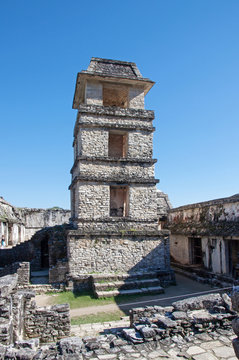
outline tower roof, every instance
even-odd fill
[[[98,58],[92,57],[89,65],[87,69],[80,72],[77,76],[74,98],[73,103],[73,108],[78,108],[80,102],[80,98],[82,99],[84,92],[84,88],[86,80],[95,80],[111,82],[139,86],[144,88],[145,96],[154,84],[155,83],[147,78],[143,78],[138,68],[135,63],[131,62],[122,61],[109,59]]]
[[[88,73],[92,74],[93,73],[97,75],[99,74],[102,75],[114,77],[120,77],[132,79],[142,79],[142,76],[138,68],[135,63],[116,60],[97,58],[93,57],[87,70],[86,71],[82,71],[82,73]]]

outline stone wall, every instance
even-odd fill
[[[230,197],[188,205],[182,206],[171,210],[169,216],[169,221],[170,227],[174,233],[180,233],[191,234],[196,231],[198,233],[205,235],[209,234],[216,235],[233,235],[233,232],[238,232],[239,214],[239,195],[235,195]],[[208,227],[209,222],[213,226]],[[233,229],[233,222],[235,227]]]
[[[108,174],[109,170],[109,166],[108,161],[93,159],[92,161],[91,159],[87,160],[81,159],[81,160],[76,167],[73,175],[73,179],[79,171],[83,176],[93,176],[107,179],[107,175],[112,177],[126,178],[127,176],[139,178],[150,179],[154,178],[154,164],[151,162],[146,163],[141,163],[130,161],[128,159],[120,163],[119,165],[119,161],[111,162],[110,167],[110,174]]]
[[[44,308],[37,308],[35,302],[31,300],[35,295],[33,292],[27,291],[17,290],[18,282],[18,274],[0,277],[0,344],[8,345],[17,342],[18,340],[38,337],[41,342],[55,341],[65,336],[70,336],[70,327],[69,306],[68,304],[55,306]]]
[[[13,263],[18,262],[29,262],[31,266],[31,271],[38,271],[42,269],[42,266],[49,267],[49,281],[51,284],[65,282],[66,274],[68,272],[67,253],[67,247],[66,243],[67,235],[67,231],[73,227],[70,225],[63,225],[46,228],[39,231],[33,236],[31,240],[22,243],[12,248],[0,249],[0,264],[7,267],[2,271],[9,271]],[[43,264],[42,262],[45,251],[42,251],[42,244],[45,245],[44,249],[48,249],[48,262]],[[14,265],[12,270],[16,270]]]
[[[16,342],[15,348],[0,347],[0,358],[7,358],[23,360],[42,359],[99,359],[103,360],[110,359],[120,360],[137,358],[142,359],[174,359],[178,358],[191,359],[217,359],[221,358],[232,359],[233,355],[232,349],[227,345],[232,337],[231,320],[237,316],[231,307],[231,299],[225,294],[209,294],[209,295],[191,298],[173,303],[172,306],[163,307],[159,306],[148,306],[144,308],[131,309],[131,328],[107,329],[104,335],[96,336],[89,336],[81,338],[75,336],[70,338],[62,339],[55,344],[51,344],[35,349],[30,342]]]
[[[43,343],[47,342],[56,341],[56,340],[70,335],[70,327],[69,304],[57,305],[49,307],[37,308],[35,302],[28,301],[26,304],[25,309],[24,336],[26,339],[37,338]]]
[[[69,223],[69,221],[71,214],[70,210],[66,210],[58,208],[46,209],[19,208],[7,203],[4,199],[0,197],[0,240],[3,234],[5,237],[6,246],[14,246],[30,239],[35,233],[43,228],[47,227],[51,227],[57,225],[61,225],[65,223]]]
[[[79,156],[108,157],[108,145],[109,133],[108,129],[103,129],[105,130],[89,127],[83,127],[81,131],[77,138],[76,148],[75,155]],[[148,159],[152,158],[152,150],[153,134],[143,130],[133,131],[133,130],[128,132],[128,145],[127,158],[132,159]]]
[[[137,131],[129,132],[128,139],[128,158],[147,159],[152,158],[153,144],[153,134],[140,130],[142,131]]]
[[[176,261],[183,264],[195,264],[194,251],[194,242],[197,240],[201,247],[201,262],[199,258],[198,263],[213,272],[236,276],[236,271],[239,260],[237,254],[239,250],[239,194],[235,196],[194,204],[184,206],[170,210],[169,215],[168,227],[171,231],[171,239],[170,244],[172,257]]]
[[[116,234],[88,235],[83,235],[73,231],[69,233],[67,245],[69,268],[69,274],[74,277],[81,274],[96,272],[108,273],[121,272],[133,273],[139,271],[146,271],[162,269],[163,270],[169,270],[169,253],[168,249],[169,237],[168,233],[157,235],[148,234],[143,235],[136,232],[134,235],[122,234],[122,236]]]
[[[51,209],[40,209],[24,208],[19,209],[19,214],[25,226],[25,241],[30,239],[36,232],[44,228],[48,227],[52,227],[57,225],[68,224],[69,222],[71,212],[69,210],[53,208]]]
[[[91,105],[91,104],[98,105],[103,105],[103,84],[98,82],[93,82],[87,81],[86,91],[85,96],[85,103]],[[144,92],[143,88],[139,87],[131,87],[127,89],[128,91],[128,102],[129,108],[142,109],[144,109]]]
[[[23,285],[21,286],[27,285],[29,284],[30,278],[30,263],[28,262],[14,262],[0,269],[0,277],[7,276],[5,275],[17,274],[18,276],[18,285]]]
[[[78,207],[76,210],[76,214],[79,218],[92,220],[101,219],[107,220],[110,213],[110,186],[106,184],[96,183],[91,182],[83,183],[82,182],[78,185],[75,185],[75,196],[81,198],[78,202]],[[156,190],[154,185],[151,186],[146,184],[142,185],[131,184],[129,187],[129,205],[128,218],[135,222],[136,218],[139,223],[138,228],[142,221],[155,221],[155,228],[157,225],[157,213]],[[144,229],[144,225],[142,225],[142,229]]]
[[[135,87],[129,89],[129,108],[142,109],[144,109],[144,92],[142,88],[138,87],[139,88]]]

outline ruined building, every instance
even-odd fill
[[[80,274],[92,272],[131,272],[155,270],[162,270],[169,272],[170,268],[169,255],[169,232],[165,230],[158,230],[156,180],[154,176],[154,166],[156,160],[152,159],[153,139],[153,133],[155,129],[152,124],[155,112],[144,109],[144,97],[155,83],[143,77],[134,63],[111,60],[92,58],[88,70],[78,73],[73,104],[73,108],[77,110],[77,117],[74,130],[74,164],[71,171],[72,175],[71,189],[71,220],[78,229],[68,232],[68,256],[69,274],[76,277]]]
[[[56,225],[60,225],[69,222],[70,215],[70,211],[62,209],[57,207],[48,209],[26,208],[21,208],[14,206],[9,203],[2,197],[0,197],[0,239],[4,234],[6,246],[15,246],[26,241],[30,240],[35,233],[40,230],[47,227],[52,227]]]
[[[184,265],[188,265],[192,268],[203,268],[216,274],[223,274],[239,280],[239,195],[237,194],[229,197],[178,207],[170,210],[169,217],[169,227],[171,231],[171,254],[174,260],[180,264]]]
[[[41,214],[37,211],[22,209],[20,218],[29,236],[34,235],[30,240],[7,249],[0,250],[0,266],[6,266],[14,262],[30,262],[31,272],[49,268],[49,283],[67,283],[69,287],[86,282],[91,283],[91,274],[113,274],[118,273],[135,276],[142,273],[156,280],[150,284],[162,289],[158,277],[164,282],[170,281],[172,276],[169,254],[169,231],[164,228],[166,215],[170,205],[166,194],[156,190],[157,181],[154,176],[154,166],[156,160],[152,159],[153,137],[154,128],[152,124],[155,112],[144,109],[144,97],[154,84],[151,80],[143,78],[135,64],[127,62],[92,58],[88,69],[79,73],[77,77],[73,106],[78,111],[74,132],[74,163],[72,168],[71,197],[71,215],[70,224],[52,227],[58,223],[50,224],[55,213],[46,211]],[[69,214],[63,211],[59,212],[66,223]]]

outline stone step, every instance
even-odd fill
[[[147,279],[157,278],[157,272],[138,272],[136,273],[128,274],[130,273],[113,274],[94,274],[92,275],[93,281],[97,283],[103,281],[107,282],[120,281],[133,281]]]
[[[119,290],[105,291],[96,291],[96,296],[99,298],[104,298],[116,296],[121,295],[140,295],[157,294],[164,293],[164,289],[160,286],[152,286],[148,287],[135,289]]]
[[[143,288],[151,286],[159,286],[161,285],[160,280],[156,278],[151,278],[153,279],[147,279],[131,281],[126,280],[124,281],[118,281],[99,283],[94,282],[94,287],[95,291],[109,291],[109,289],[117,289],[124,290],[138,288]]]

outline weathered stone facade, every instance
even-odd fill
[[[92,58],[88,69],[78,74],[73,104],[73,108],[78,110],[74,133],[74,164],[71,171],[72,175],[71,192],[71,220],[79,230],[69,231],[67,243],[69,270],[69,275],[74,277],[78,275],[93,272],[108,272],[123,271],[132,272],[163,269],[170,271],[169,258],[169,231],[158,231],[156,179],[154,177],[154,165],[156,160],[152,158],[152,146],[154,128],[152,123],[155,113],[144,109],[144,97],[150,89],[154,83],[148,79],[143,78],[135,64],[120,61]]]
[[[170,210],[169,217],[169,221],[168,225],[171,231],[171,254],[174,260],[182,264],[196,265],[201,266],[217,274],[224,274],[232,276],[238,279],[239,273],[239,195],[235,195],[230,197],[194,204],[183,206]]]
[[[0,197],[0,240],[3,234],[5,237],[5,246],[15,246],[25,241],[30,240],[35,233],[40,230],[47,227],[52,227],[56,225],[61,225],[65,223],[69,223],[70,215],[70,210],[67,210],[59,208],[46,209],[26,208],[22,208],[16,207],[10,204]]]

